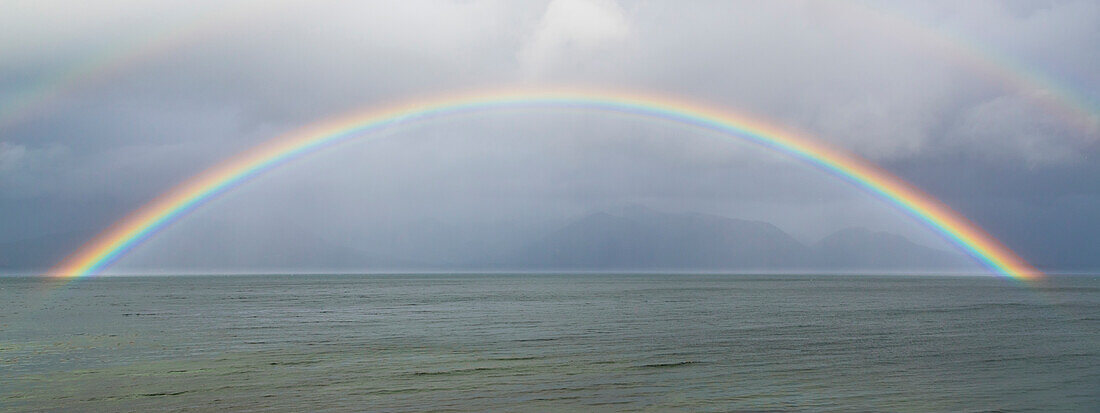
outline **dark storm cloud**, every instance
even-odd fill
[[[1096,128],[1071,126],[1031,91],[1015,88],[959,62],[927,39],[876,21],[874,7],[1028,63],[1095,101],[1099,89],[1100,9],[1094,2],[872,4],[825,2],[630,2],[559,0],[538,2],[470,1],[349,2],[253,4],[96,3],[60,15],[47,3],[26,3],[0,18],[0,97],[8,98],[34,84],[32,73],[57,73],[96,56],[87,50],[111,50],[230,8],[200,33],[62,96],[37,115],[0,130],[0,242],[98,229],[193,173],[268,138],[334,114],[413,96],[504,85],[575,84],[658,91],[758,113],[873,159],[950,203],[1028,257],[1050,267],[1096,268],[1100,216]],[[808,243],[849,225],[889,230],[941,249],[951,247],[880,201],[786,158],[695,131],[646,121],[564,113],[516,111],[400,128],[373,142],[353,143],[281,169],[209,206],[136,252],[134,267],[153,266],[175,248],[205,236],[201,228],[233,227],[242,242],[274,232],[263,223],[289,222],[333,243],[371,249],[423,219],[437,220],[503,243],[592,211],[637,203],[668,211],[699,211],[772,222]]]

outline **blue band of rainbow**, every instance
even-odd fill
[[[264,143],[194,177],[165,193],[121,220],[86,244],[52,270],[49,275],[61,277],[81,277],[99,273],[137,246],[189,212],[256,176],[292,160],[339,142],[359,137],[394,125],[471,112],[524,106],[576,108],[595,111],[610,111],[661,119],[709,129],[789,155],[845,180],[890,203],[946,238],[995,274],[1023,280],[1037,278],[1042,274],[980,228],[935,199],[867,161],[762,120],[663,96],[611,91],[600,92],[541,89],[537,90],[510,90],[435,98],[359,112],[321,122]]]

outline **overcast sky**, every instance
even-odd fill
[[[0,243],[16,243],[74,233],[95,233],[190,175],[281,133],[358,108],[419,96],[515,85],[574,85],[656,92],[763,116],[865,157],[944,201],[1035,264],[1054,270],[1100,270],[1100,3],[1093,1],[854,2],[613,1],[609,0],[331,2],[61,1],[3,1],[0,13]],[[954,248],[900,212],[848,184],[785,157],[701,131],[635,118],[571,111],[522,109],[492,112],[409,125],[321,152],[269,173],[193,213],[116,264],[119,269],[151,267],[186,244],[201,244],[212,228],[237,228],[243,244],[289,225],[333,243],[369,249],[378,240],[364,234],[395,234],[425,222],[441,222],[504,239],[501,233],[536,231],[597,210],[637,204],[668,212],[693,211],[771,222],[807,244],[850,226],[895,232],[934,249]],[[1052,84],[1077,96],[1068,100]],[[58,241],[61,256],[72,246]]]

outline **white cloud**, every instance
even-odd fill
[[[618,45],[629,36],[630,28],[625,13],[616,3],[606,0],[553,0],[548,6],[534,33],[518,53],[518,58],[525,73],[530,76],[538,76],[558,66],[569,66],[572,70],[589,63],[601,54]]]
[[[7,143],[9,142],[0,142],[0,172],[6,172],[17,168],[20,162],[26,154],[26,147],[22,145]]]

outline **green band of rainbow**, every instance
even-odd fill
[[[721,111],[690,102],[660,96],[618,92],[539,90],[512,90],[428,99],[376,110],[369,110],[321,122],[260,145],[192,178],[130,214],[87,243],[51,271],[50,275],[61,277],[81,277],[98,273],[138,245],[190,211],[257,175],[318,149],[394,125],[437,117],[491,109],[528,106],[541,107],[561,107],[625,113],[667,120],[713,130],[775,150],[806,162],[845,180],[892,204],[943,236],[996,274],[1023,280],[1041,277],[1040,273],[991,236],[940,202],[867,161],[760,120]]]

